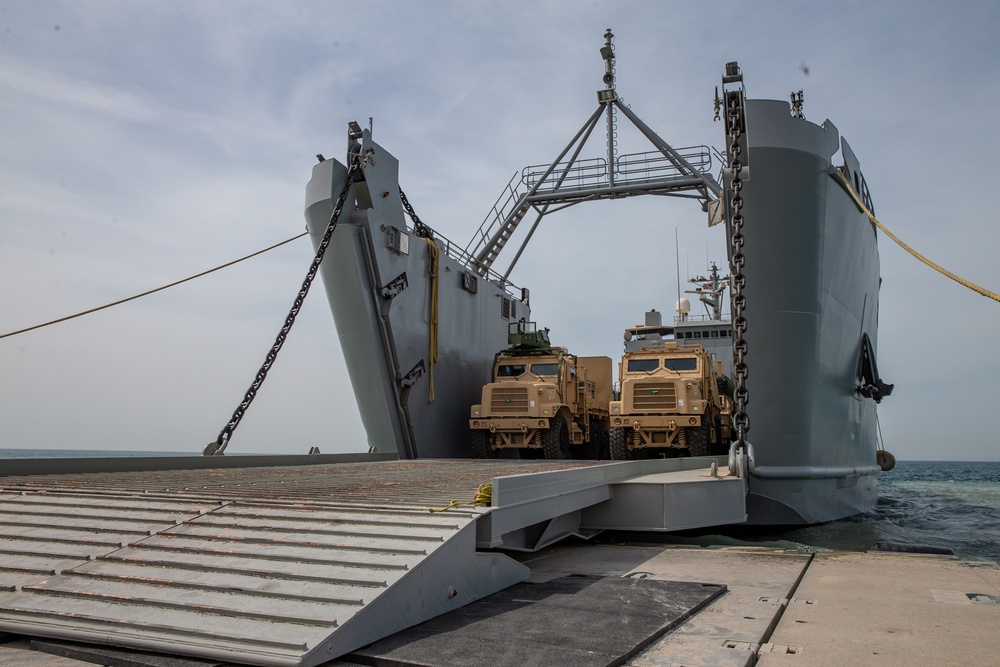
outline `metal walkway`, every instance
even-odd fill
[[[704,461],[678,459],[607,464],[595,462],[546,462],[404,461],[242,469],[70,474],[0,478],[0,629],[8,632],[261,665],[316,665],[525,580],[530,570],[502,553],[477,551],[477,546],[533,550],[572,534],[589,535],[614,525],[614,515],[629,516],[619,526],[673,529],[668,508],[686,502],[683,491],[693,480],[703,500],[707,481],[720,509],[715,524],[742,520],[743,480],[708,476]],[[468,501],[480,482],[494,483],[492,507],[457,507],[441,513],[427,512],[454,499]]]

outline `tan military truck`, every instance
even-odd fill
[[[483,387],[481,403],[472,406],[470,418],[473,452],[475,458],[496,458],[504,450],[518,450],[521,455],[542,453],[546,459],[585,458],[594,459],[608,456],[608,405],[612,397],[612,360],[608,357],[578,357],[550,344],[547,329],[537,330],[535,323],[521,321],[510,325],[508,340],[510,347],[496,354],[492,372],[492,381]]]
[[[716,361],[702,345],[666,338],[673,335],[673,326],[645,325],[625,330],[626,348],[619,369],[619,396],[609,404],[610,420],[610,453],[613,460],[644,458],[654,454],[670,457],[687,453],[692,456],[724,454],[728,451],[732,430],[732,402],[730,384],[722,369],[722,362]]]

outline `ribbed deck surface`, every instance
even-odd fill
[[[0,489],[105,492],[133,492],[244,500],[271,500],[402,505],[446,505],[451,499],[472,500],[479,484],[490,483],[494,477],[560,470],[598,465],[602,462],[582,461],[530,461],[419,460],[403,461],[326,464],[282,467],[43,475],[0,477]]]
[[[432,514],[426,509],[446,506],[451,499],[470,500],[480,484],[499,476],[578,467],[578,463],[420,461],[321,465],[296,467],[135,473],[81,474],[0,478],[0,628],[17,633],[119,645],[264,665],[317,664],[403,627],[464,604],[523,579],[519,565],[499,554],[475,554],[475,520],[481,510],[459,508]],[[381,634],[365,639],[365,624],[382,627]],[[366,607],[367,618],[341,630]],[[409,610],[411,600],[428,610]],[[405,578],[421,566],[421,576]],[[392,598],[382,595],[396,584]]]

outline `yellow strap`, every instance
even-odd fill
[[[452,500],[446,507],[438,509],[429,508],[429,512],[433,513],[446,511],[455,507],[466,505],[473,506],[481,505],[488,506],[492,504],[492,484],[481,484],[472,501],[463,502],[458,500]]]
[[[864,204],[840,170],[835,169],[833,172],[838,182],[852,198],[857,206],[871,221],[874,225],[907,252],[928,266],[951,279],[974,291],[995,301],[1000,302],[1000,295],[962,278],[940,266],[908,246],[885,227]]]
[[[429,376],[428,402],[433,404],[435,400],[434,385],[434,366],[438,360],[438,297],[439,263],[440,249],[431,238],[424,238],[428,249],[428,271],[430,278],[429,341],[428,354]]]

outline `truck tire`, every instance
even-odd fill
[[[708,418],[702,418],[702,424],[697,427],[688,429],[687,438],[691,457],[707,456],[709,454],[710,431],[711,427]]]
[[[586,460],[598,460],[607,459],[609,455],[608,450],[609,435],[607,421],[599,420],[594,420],[590,426],[590,441],[586,443],[582,449],[583,458]]]
[[[571,446],[569,440],[569,431],[568,426],[563,416],[559,415],[551,419],[550,426],[543,434],[543,450],[545,459],[566,459],[570,457]]]
[[[618,427],[611,427],[609,437],[609,444],[611,460],[629,460],[632,458],[627,447],[625,429]]]
[[[498,451],[490,446],[490,433],[484,430],[474,430],[472,434],[472,449],[474,458],[481,459],[494,459],[498,457]]]
[[[594,447],[596,451],[596,460],[607,460],[611,457],[609,448],[610,442],[609,427],[607,421],[601,421],[597,428],[597,439]]]

